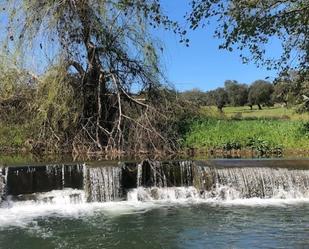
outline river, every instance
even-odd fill
[[[162,162],[146,160],[142,162],[123,162],[54,164],[45,165],[3,166],[0,170],[0,249],[68,248],[242,248],[309,248],[309,160],[227,160]]]

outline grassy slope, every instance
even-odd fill
[[[301,121],[304,120],[308,120],[309,122],[309,115],[308,113],[304,114],[297,114],[293,108],[289,108],[289,109],[278,106],[267,108],[263,108],[263,110],[259,110],[255,108],[251,111],[250,108],[245,106],[246,107],[228,107],[224,108],[225,115],[228,117],[231,117],[236,115],[241,112],[242,117],[246,118],[246,117],[267,118],[273,118],[284,119],[297,120]]]
[[[263,108],[262,110],[258,110],[256,106],[253,107],[253,110],[250,110],[250,108],[246,106],[242,106],[244,107],[226,107],[223,109],[224,113],[224,116],[229,118],[240,114],[242,118],[267,118],[282,119],[286,119],[304,121],[309,121],[309,113],[301,114],[296,113],[294,108],[286,108],[278,106],[267,108]],[[206,115],[206,116],[219,117],[220,115],[218,112],[216,107],[202,107],[202,113]]]
[[[272,148],[279,147],[286,149],[309,149],[309,134],[305,134],[302,128],[304,123],[309,120],[309,114],[303,115],[296,114],[293,110],[279,107],[271,108],[267,108],[263,110],[251,110],[246,107],[228,107],[224,109],[224,116],[218,114],[215,108],[204,107],[202,111],[208,117],[192,123],[189,131],[185,136],[185,146],[197,148],[221,148],[228,143],[237,143],[243,148],[248,148],[250,142],[263,143]],[[230,119],[237,113],[242,113],[237,115],[240,120],[234,120]],[[285,120],[278,120],[283,118]]]

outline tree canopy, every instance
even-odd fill
[[[236,48],[242,51],[241,55],[244,62],[254,59],[256,63],[267,65],[268,68],[274,68],[284,70],[291,68],[296,68],[300,70],[308,70],[309,66],[309,1],[305,0],[270,0],[266,1],[254,0],[246,0],[242,1],[236,0],[194,0],[192,3],[192,10],[188,16],[192,29],[203,26],[212,21],[216,21],[218,24],[214,36],[222,40],[221,48],[231,51]],[[270,58],[266,56],[266,45],[275,39],[280,40],[282,47],[282,54],[277,58]]]
[[[229,103],[233,106],[243,106],[247,103],[248,99],[248,86],[245,84],[241,84],[236,81],[232,80],[228,80],[224,82],[225,89],[228,95]]]
[[[209,99],[208,102],[212,103],[210,104],[216,106],[221,113],[223,108],[223,107],[228,104],[228,95],[225,89],[221,87],[220,87],[216,89],[208,92],[207,95]]]
[[[272,104],[272,100],[273,86],[270,82],[262,80],[257,80],[250,85],[249,90],[248,97],[248,101],[250,105],[258,105],[258,109],[262,109],[261,104],[270,105]]]

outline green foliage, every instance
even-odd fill
[[[216,89],[211,91],[208,91],[207,94],[208,101],[206,102],[209,103],[210,105],[214,105],[221,111],[224,106],[228,104],[228,95],[224,88],[219,87],[219,88]]]
[[[234,150],[239,150],[243,147],[242,146],[239,142],[235,141],[229,141],[221,145],[219,145],[219,148],[227,151]]]
[[[26,140],[31,136],[33,131],[31,125],[29,124],[22,125],[16,124],[8,124],[1,122],[0,123],[0,151],[9,151],[20,150],[25,147],[24,146]]]
[[[192,123],[190,131],[185,136],[185,146],[199,148],[221,148],[225,145],[231,147],[237,146],[243,148],[254,148],[262,151],[266,150],[279,148],[286,149],[294,149],[299,148],[308,149],[309,141],[301,132],[302,122],[298,121],[263,120],[221,120],[206,118]]]
[[[248,101],[248,86],[245,84],[239,84],[237,81],[227,80],[224,84],[226,92],[227,92],[228,96],[229,104],[233,106],[244,106]]]
[[[271,146],[269,142],[269,141],[261,139],[262,138],[256,137],[258,138],[249,137],[246,146],[254,150],[257,150],[265,153],[266,152],[270,150]]]
[[[192,10],[188,18],[191,23],[191,28],[195,30],[198,26],[202,26],[210,21],[217,21],[217,27],[214,35],[223,41],[220,48],[231,51],[235,48],[241,51],[241,55],[244,62],[248,62],[253,59],[258,64],[262,63],[269,68],[277,68],[283,69],[292,65],[302,69],[308,69],[308,47],[309,43],[308,36],[308,28],[309,20],[308,18],[309,4],[308,0],[293,0],[271,1],[250,0],[246,1],[230,0],[194,0],[192,3]],[[280,41],[283,49],[281,54],[276,58],[269,58],[266,53],[267,50],[265,44],[271,43],[274,37]],[[292,59],[294,63],[290,63]]]
[[[259,109],[261,109],[261,105],[264,104],[268,106],[272,105],[271,101],[271,97],[273,92],[273,85],[269,82],[261,80],[257,80],[251,84],[249,88],[248,99],[248,103],[251,105],[255,105],[255,104],[259,106]]]
[[[283,81],[278,81],[280,82],[276,82],[276,83],[274,86],[273,98],[274,102],[281,103],[285,103],[286,107],[288,106],[288,103],[293,101],[292,85],[290,83]]]
[[[35,104],[37,108],[37,114],[35,117],[35,123],[37,124],[39,132],[37,135],[42,139],[51,139],[53,145],[57,148],[59,142],[61,144],[67,143],[77,129],[80,116],[82,111],[81,104],[81,96],[77,96],[74,91],[72,85],[74,85],[77,79],[67,73],[64,66],[60,64],[60,65],[52,67],[48,70],[40,80],[37,87],[37,95]]]
[[[191,102],[193,104],[201,106],[206,105],[207,105],[207,98],[206,93],[198,89],[193,89],[191,90],[190,90],[180,93],[180,96],[185,100]]]
[[[12,61],[7,58],[0,55],[0,119],[2,122],[19,123],[23,123],[32,116],[32,106],[34,98],[35,92],[35,79],[26,70],[22,70],[15,66]]]
[[[305,122],[304,122],[300,129],[301,134],[302,134],[307,138],[309,139],[309,121]]]
[[[252,150],[259,152],[260,155],[266,155],[267,153],[271,153],[282,154],[282,146],[278,144],[276,145],[271,144],[271,142],[267,140],[265,140],[259,137],[251,138],[252,137],[248,138],[248,143],[247,141],[246,147],[251,149]]]

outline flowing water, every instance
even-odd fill
[[[163,162],[145,160],[140,163],[123,163],[106,165],[79,164],[6,167],[0,168],[0,248],[24,249],[31,248],[196,248],[309,248],[309,161],[249,161],[233,161],[195,162],[191,161]]]

